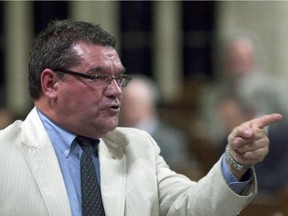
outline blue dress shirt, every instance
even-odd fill
[[[81,192],[80,169],[80,161],[81,155],[83,151],[81,147],[75,142],[73,142],[77,135],[71,133],[64,129],[60,127],[47,118],[44,114],[38,111],[39,116],[42,121],[55,150],[61,170],[63,177],[69,201],[71,212],[73,216],[78,216],[82,215],[81,204]],[[99,140],[95,140],[94,145],[94,154],[93,161],[96,169],[97,179],[100,186],[100,166],[98,156],[98,152],[97,147],[99,143]]]
[[[77,135],[71,133],[54,123],[50,120],[42,113],[38,110],[39,116],[46,130],[55,150],[61,170],[63,177],[69,201],[71,212],[73,216],[77,216],[82,215],[81,204],[81,193],[80,170],[80,160],[82,152],[82,148],[75,142],[73,142]],[[236,177],[231,173],[223,155],[221,161],[222,172],[225,179],[230,188],[236,193],[240,194],[251,181],[253,176],[251,170],[247,172],[246,176],[244,181],[238,181]],[[100,140],[95,140],[93,161],[95,165],[98,183],[100,186],[100,167],[97,148]]]

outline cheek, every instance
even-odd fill
[[[88,112],[91,108],[96,106],[99,102],[99,98],[96,94],[92,95],[87,94],[87,90],[86,92],[82,90],[71,89],[71,90],[61,92],[58,97],[58,103],[62,108],[64,110],[71,113],[72,112]]]
[[[72,117],[79,119],[79,118],[88,119],[92,117],[99,116],[99,110],[101,107],[101,101],[103,98],[103,92],[99,89],[94,89],[78,80],[68,85],[64,83],[58,88],[57,105],[56,105],[59,112],[61,112],[61,115],[67,117]]]

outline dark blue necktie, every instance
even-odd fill
[[[76,140],[83,150],[80,163],[81,181],[81,186],[82,208],[82,216],[105,216],[105,213],[102,201],[100,189],[97,180],[96,172],[94,164],[92,159],[93,151],[92,140],[88,138],[77,136]]]

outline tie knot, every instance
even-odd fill
[[[92,146],[92,139],[86,137],[78,136],[76,138],[76,142],[83,148],[87,147],[88,146]]]

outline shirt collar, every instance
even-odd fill
[[[53,145],[55,149],[55,147],[59,148],[62,153],[67,157],[74,151],[78,151],[82,152],[82,149],[78,146],[76,142],[73,142],[77,135],[70,132],[53,122],[45,115],[40,111],[37,109],[38,114],[44,126]],[[97,156],[97,147],[100,141],[97,138],[96,140],[92,139],[93,141],[93,151]],[[76,152],[77,155],[80,152]]]
[[[66,157],[70,156],[69,155],[74,149],[76,145],[73,142],[74,138],[75,140],[76,135],[66,130],[53,122],[46,116],[40,111],[37,108],[38,114],[44,126],[53,145],[55,147],[57,146]]]

